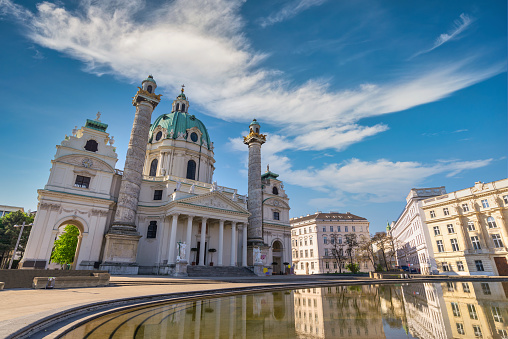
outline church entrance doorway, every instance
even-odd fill
[[[195,264],[199,265],[201,264],[199,260],[200,256],[201,247],[201,243],[199,240],[197,243],[197,263]],[[204,263],[202,264],[206,264],[207,250],[207,242],[205,242],[204,249]]]
[[[63,222],[58,229],[58,233],[53,245],[53,249],[50,256],[50,263],[49,268],[73,269],[73,270],[77,268],[78,258],[82,240],[82,225],[75,222]]]
[[[280,241],[274,241],[272,247],[272,257],[273,273],[276,274],[283,274],[282,269],[282,245]]]

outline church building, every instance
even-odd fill
[[[76,129],[58,145],[46,186],[38,191],[38,210],[21,265],[25,269],[33,268],[42,269],[56,267],[50,260],[54,242],[67,224],[74,225],[80,230],[73,269],[104,269],[113,274],[155,274],[186,275],[187,265],[253,267],[256,274],[285,273],[291,265],[289,201],[278,175],[269,171],[261,175],[261,146],[267,137],[260,133],[260,124],[255,120],[249,125],[249,134],[243,139],[249,150],[248,196],[238,194],[237,189],[220,186],[213,179],[215,167],[214,145],[204,124],[194,115],[189,113],[190,103],[183,89],[173,102],[171,112],[158,116],[151,125],[151,116],[162,97],[154,92],[158,85],[150,75],[139,88],[132,102],[136,110],[123,172],[115,168],[118,159],[113,137],[107,133],[108,125],[100,120],[100,113],[95,120],[88,119],[83,127]]]

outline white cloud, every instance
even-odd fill
[[[113,74],[137,83],[148,74],[153,74],[165,96],[171,100],[181,83],[185,83],[193,105],[204,107],[207,114],[226,120],[249,121],[254,117],[262,122],[284,127],[280,132],[288,143],[295,144],[297,149],[312,150],[332,149],[342,150],[350,145],[388,129],[387,125],[360,126],[359,119],[396,112],[441,99],[459,90],[499,73],[505,69],[504,62],[479,69],[473,58],[457,61],[439,66],[420,67],[416,70],[410,70],[398,80],[381,84],[366,83],[355,88],[332,90],[328,80],[312,79],[303,84],[294,86],[281,71],[260,67],[260,61],[267,57],[266,53],[253,50],[242,32],[244,23],[239,13],[243,0],[218,0],[207,2],[196,0],[177,0],[155,8],[141,0],[84,1],[76,11],[70,11],[59,5],[46,2],[37,5],[37,12],[33,13],[9,0],[0,0],[2,15],[14,17],[24,25],[29,38],[39,45],[64,53],[85,63],[88,71],[100,74]],[[302,10],[323,1],[300,1],[293,7]]]
[[[265,18],[259,19],[261,27],[266,27],[274,24],[294,17],[300,13],[311,7],[318,6],[322,4],[328,0],[296,0],[289,3],[280,10],[272,14]]]
[[[429,48],[416,53],[411,57],[413,58],[419,55],[427,53],[439,47],[445,43],[449,41],[457,38],[459,34],[469,27],[469,25],[475,20],[466,14],[462,13],[459,17],[459,19],[455,20],[452,29],[447,33],[442,33],[434,42],[433,46]]]

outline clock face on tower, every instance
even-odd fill
[[[94,162],[90,159],[88,158],[84,158],[86,159],[83,159],[82,164],[85,168],[89,168],[92,167],[93,163]]]

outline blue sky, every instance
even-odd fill
[[[347,211],[368,218],[372,232],[383,230],[387,222],[397,219],[410,188],[443,186],[450,192],[472,186],[476,180],[487,182],[507,178],[507,79],[506,74],[507,32],[507,1],[427,1],[423,3],[404,1],[261,0],[255,1],[217,0],[204,3],[198,0],[158,1],[143,2],[138,0],[49,2],[0,0],[0,38],[3,48],[0,66],[0,89],[3,94],[0,158],[1,204],[37,209],[37,190],[45,187],[56,144],[99,111],[116,143],[119,160],[116,168],[122,168],[134,113],[131,100],[140,81],[152,73],[164,98],[151,119],[168,112],[182,82],[190,99],[190,111],[204,122],[215,144],[216,162],[215,180],[220,184],[247,192],[246,168],[248,151],[241,141],[251,119],[257,118],[269,140],[263,147],[263,164],[281,176],[290,199],[292,217],[320,211]]]

